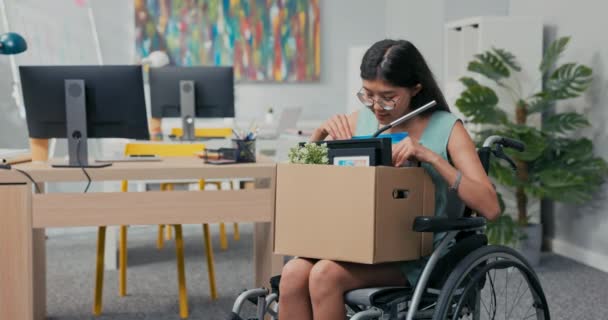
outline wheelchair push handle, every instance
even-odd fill
[[[490,155],[492,154],[496,157],[504,160],[509,163],[509,164],[513,170],[517,169],[516,163],[504,152],[503,147],[514,149],[520,152],[525,151],[525,144],[521,141],[496,135],[492,135],[485,139],[482,148],[478,151],[481,162],[484,169],[488,173],[490,166]]]
[[[502,141],[502,145],[506,147],[511,148],[517,151],[522,152],[525,150],[525,145],[521,141],[513,139],[503,137],[501,143]]]
[[[496,135],[494,135],[485,139],[484,144],[483,142],[483,147],[487,147],[490,148],[495,144],[496,144],[509,148],[513,149],[517,151],[522,152],[526,149],[524,143],[518,140],[500,136]]]

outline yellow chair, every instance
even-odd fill
[[[195,128],[195,137],[200,138],[230,138],[232,135],[232,128]],[[226,250],[228,247],[228,241],[226,233],[226,229],[224,223],[219,223],[220,241],[220,246],[222,250]],[[233,239],[237,242],[240,238],[238,223],[233,223]],[[183,134],[182,128],[172,128],[171,135],[180,138]],[[209,182],[206,184],[216,185],[219,191],[221,188],[221,182]],[[166,237],[169,241],[171,238],[170,228],[168,228]],[[159,242],[158,247],[162,249],[162,238],[159,238]]]
[[[200,138],[230,138],[232,135],[232,128],[195,128],[195,137]],[[182,128],[172,128],[171,134],[177,137],[181,137],[183,134]]]
[[[142,154],[153,154],[163,157],[192,156],[196,153],[204,150],[205,145],[200,143],[186,144],[144,143],[131,143],[126,145],[125,151],[125,155]],[[174,225],[175,233],[177,264],[179,292],[180,317],[184,318],[188,317],[188,311],[187,294],[185,280],[184,251],[182,229],[182,225]],[[104,258],[106,226],[100,226],[98,232],[96,275],[93,315],[100,315],[102,308],[103,275],[104,271]],[[125,296],[126,292],[127,230],[127,226],[120,226],[119,255],[119,296]],[[210,294],[212,299],[217,299],[217,294],[214,270],[213,256],[210,233],[208,224],[203,224],[203,232],[207,261],[209,280]],[[162,248],[164,226],[160,224],[158,233],[157,246]],[[173,183],[161,183],[161,191],[169,191],[173,190]],[[123,192],[128,192],[128,183],[125,179],[120,186]],[[204,190],[206,182],[202,179],[198,181],[199,186],[199,190]]]

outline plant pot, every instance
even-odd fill
[[[533,267],[539,266],[540,262],[542,239],[542,224],[529,224],[525,227],[521,228],[521,232],[524,234],[524,239],[519,240],[517,246],[518,251],[525,257],[528,262]]]

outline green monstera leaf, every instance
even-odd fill
[[[470,77],[461,77],[459,80],[468,88],[475,86],[480,86],[480,84],[474,79]]]
[[[574,172],[561,168],[554,168],[541,171],[535,174],[536,175],[541,186],[541,193],[542,197],[566,203],[574,203],[581,204],[592,199],[592,190],[586,180],[584,175],[580,175]]]
[[[530,114],[540,112],[542,112],[548,109],[553,106],[553,100],[548,97],[544,94],[542,93],[538,93],[540,94],[535,95],[528,103],[527,113]]]
[[[541,62],[539,69],[544,74],[550,71],[553,67],[563,52],[566,48],[570,40],[570,37],[563,37],[556,40],[550,44],[545,53]]]
[[[491,88],[479,85],[470,85],[467,89],[456,102],[456,105],[463,114],[473,123],[479,123],[500,124],[505,122],[507,118],[506,113],[497,106],[498,102],[498,98],[494,91]]]
[[[546,86],[545,95],[549,98],[555,100],[568,99],[580,96],[588,87],[592,80],[592,70],[586,66],[573,63],[567,63],[557,68],[551,75],[547,81]]]
[[[565,168],[552,168],[540,171],[537,175],[539,179],[542,183],[544,187],[557,189],[578,186],[585,184],[585,180],[583,176],[575,174],[572,171]]]
[[[573,203],[582,203],[591,199],[592,195],[600,189],[608,172],[608,164],[600,157],[596,157],[593,153],[593,143],[587,138],[576,139],[564,138],[558,138],[549,140],[549,146],[543,156],[530,164],[531,179],[539,191],[539,196],[562,202]]]
[[[488,51],[482,54],[475,55],[476,60],[470,62],[468,66],[468,70],[472,72],[478,73],[486,77],[495,81],[498,81],[502,79],[510,77],[510,72],[505,64],[498,55]]]
[[[563,133],[581,128],[586,127],[590,125],[589,121],[582,115],[578,113],[574,112],[569,112],[565,113],[561,113],[550,116],[543,121],[543,131],[554,133]]]
[[[515,56],[511,53],[503,49],[492,48],[492,52],[502,60],[502,62],[515,71],[521,71],[521,67],[517,61]]]
[[[522,125],[508,125],[508,129],[498,134],[521,141],[525,144],[525,150],[522,152],[514,151],[510,149],[505,150],[507,154],[512,157],[524,161],[533,161],[539,158],[543,153],[547,147],[546,139],[541,131],[535,128]]]

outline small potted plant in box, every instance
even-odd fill
[[[310,142],[306,142],[303,146],[297,146],[290,149],[288,156],[289,162],[295,164],[328,164],[329,161],[328,156],[328,149],[327,144],[323,143],[319,144]]]

